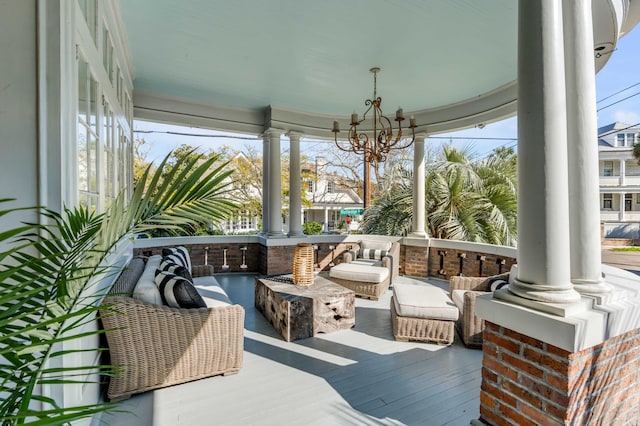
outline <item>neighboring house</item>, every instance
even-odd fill
[[[337,174],[328,172],[326,159],[322,157],[317,157],[314,163],[304,163],[301,167],[303,177],[302,188],[305,193],[304,197],[313,204],[309,207],[302,207],[302,223],[315,221],[323,224],[323,233],[332,232],[354,230],[358,229],[363,214],[363,202],[354,189],[358,185],[351,180]],[[260,212],[254,213],[249,209],[240,209],[234,213],[233,217],[215,225],[226,234],[235,234],[256,233],[260,231]],[[232,193],[238,199],[255,199],[257,204],[261,202],[262,194],[258,186],[261,182],[248,180],[241,180],[233,185]],[[261,177],[262,171],[243,154],[239,152],[232,161],[236,164],[236,173],[250,173],[252,169]],[[283,213],[283,229],[286,234],[289,230],[288,215]],[[288,200],[284,199],[282,209],[289,209]]]
[[[323,224],[323,232],[330,232],[343,230],[357,230],[362,217],[363,209],[363,201],[356,192],[356,182],[339,175],[335,172],[331,173],[327,170],[327,160],[323,157],[317,157],[315,163],[302,164],[302,169],[312,175],[313,179],[308,179],[303,183],[307,198],[312,202],[312,207],[303,208],[303,223],[314,221]]]
[[[599,172],[601,220],[603,227],[603,238],[640,239],[640,167],[633,155],[633,145],[640,142],[640,127],[616,122],[598,129]]]

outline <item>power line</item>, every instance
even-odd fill
[[[640,82],[638,82],[614,93],[599,100],[597,100],[597,103],[599,103],[611,98],[627,90],[636,86],[640,85]]]
[[[624,98],[612,103],[598,109],[597,110],[598,112],[609,107],[617,104],[624,101],[636,96],[640,95],[640,92],[638,92],[634,94]]]

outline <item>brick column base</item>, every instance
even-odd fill
[[[492,425],[635,425],[640,423],[640,329],[636,329],[610,339],[598,345],[573,353],[486,321],[484,335],[482,379],[480,412],[482,421]]]

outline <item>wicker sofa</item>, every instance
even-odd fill
[[[465,345],[474,348],[482,348],[483,340],[484,320],[475,315],[475,305],[477,297],[491,292],[491,283],[497,280],[509,281],[509,273],[488,277],[473,277],[455,276],[450,278],[450,297],[459,309],[460,313],[459,317],[456,323],[456,327]]]
[[[117,279],[101,306],[100,317],[105,330],[111,364],[117,367],[116,374],[110,378],[107,393],[108,398],[113,401],[126,399],[134,394],[216,375],[225,375],[237,373],[243,365],[243,350],[244,310],[241,306],[218,302],[213,303],[216,307],[191,309],[177,308],[143,302],[130,296],[144,269],[144,259],[134,258]],[[213,269],[210,265],[192,266],[193,281],[199,292],[213,294],[216,299],[224,299],[226,295],[212,276]],[[206,300],[208,295],[202,294]]]

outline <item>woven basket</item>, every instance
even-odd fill
[[[293,271],[293,283],[296,285],[308,286],[313,284],[314,280],[313,269],[313,247],[307,243],[300,243],[294,248]]]

